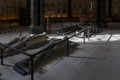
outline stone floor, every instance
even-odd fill
[[[44,67],[47,71],[43,72],[45,73],[40,73],[36,72],[34,76],[35,80],[120,80],[120,41],[120,30],[106,30],[108,31],[104,31],[96,35],[94,35],[89,39],[91,40],[86,39],[86,44],[83,44],[82,39],[77,37],[72,38],[71,41],[77,42],[80,45],[78,46],[77,46],[76,50],[70,53],[69,57],[67,57],[65,56],[49,64]],[[30,80],[30,75],[24,76],[22,76],[13,70],[12,67],[6,66],[1,66],[0,64],[0,71],[1,75],[0,76],[0,80]],[[14,36],[19,36],[19,34],[17,35],[17,33],[12,33],[10,34],[5,34],[0,35],[0,42],[6,42],[14,37]],[[11,64],[15,63],[14,61],[18,59],[18,56],[20,59],[22,55],[16,55],[5,59],[5,62]],[[28,35],[28,33],[24,31],[24,35]],[[53,35],[52,37],[54,37]]]

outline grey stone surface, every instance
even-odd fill
[[[120,30],[108,30],[110,31],[105,31],[96,35],[92,36],[89,42],[86,38],[86,44],[81,44],[82,42],[82,40],[77,38],[72,39],[72,41],[76,42],[80,40],[79,45],[76,49],[75,51],[71,52],[70,57],[68,57],[64,56],[61,60],[51,62],[42,68],[48,70],[43,73],[37,72],[35,72],[34,76],[35,80],[120,80]],[[13,70],[12,67],[6,66],[1,66],[0,64],[0,73],[2,74],[0,77],[0,79],[7,80],[30,80],[30,75],[24,76],[22,76]],[[14,63],[18,61],[22,58],[27,58],[24,56],[19,54],[14,56],[6,58],[5,57],[5,62],[13,65]],[[2,35],[0,35],[0,41],[2,42],[6,42],[10,39],[18,35],[13,34],[10,34],[6,35],[4,33],[2,37]]]
[[[119,36],[120,36],[118,32],[117,34],[118,31],[107,31],[103,33],[98,34],[100,35],[95,36],[89,41],[84,45],[82,45],[75,51],[71,54],[70,55],[70,56],[74,56],[78,58],[71,58],[73,57],[67,58],[66,58],[59,63],[53,68],[45,74],[39,79],[44,80],[120,80],[120,75],[119,77],[120,71],[120,64],[119,62],[120,58],[119,51],[120,53],[120,48],[119,41],[120,43]],[[116,41],[114,37],[115,36],[117,37]],[[79,58],[77,57],[81,57]]]

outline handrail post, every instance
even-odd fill
[[[49,17],[49,21],[48,25],[49,31],[49,35],[51,32],[51,25],[52,25],[50,21],[50,15]]]
[[[33,63],[33,56],[31,56],[31,60],[30,64],[31,68],[31,80],[34,80],[34,74]]]
[[[20,28],[20,33],[19,31],[20,34],[20,38],[22,35],[22,30]]]
[[[69,38],[67,36],[67,57],[69,57]]]
[[[1,65],[4,65],[3,60],[3,49],[1,47]]]
[[[87,31],[84,31],[84,35],[83,42],[85,44],[86,32]]]
[[[61,25],[62,29],[61,32],[62,36],[64,34],[63,31],[64,27],[63,22],[62,20]]]
[[[88,40],[90,40],[90,32],[88,28],[87,32]]]

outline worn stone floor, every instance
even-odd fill
[[[38,73],[37,71],[34,75],[34,79],[37,80],[120,80],[120,30],[107,30],[92,36],[89,41],[86,38],[86,42],[84,45],[81,38],[75,37],[69,40],[76,42],[80,45],[72,52],[71,51],[69,57],[68,57],[65,56],[49,64],[44,67],[47,71],[43,73]],[[1,66],[0,64],[0,74],[1,72],[0,78],[1,78],[0,80],[30,80],[30,75],[24,76],[22,76],[13,70],[12,67],[6,66]],[[19,36],[19,33],[18,35],[13,33],[9,34],[0,35],[0,42],[6,42],[15,36]],[[5,59],[5,62],[13,65],[16,62],[14,61],[20,60],[17,58],[22,58],[22,55],[17,55]],[[25,31],[24,35],[28,35],[27,31],[26,33]]]

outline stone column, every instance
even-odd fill
[[[68,0],[68,18],[71,18],[72,17],[72,13],[71,6],[72,0]]]
[[[39,0],[38,5],[39,5],[38,9],[39,13],[38,11],[39,16],[38,14],[39,19],[39,23],[37,23],[41,26],[43,26],[45,22],[45,9],[44,11],[45,7],[45,3],[44,0]]]
[[[112,0],[108,0],[108,17],[111,18],[112,16]]]
[[[100,4],[100,0],[94,0],[94,11],[95,15],[94,22],[97,27],[98,27],[102,26],[100,24],[100,14],[101,16],[100,12],[101,14]]]
[[[42,26],[43,23],[44,14],[43,3],[44,5],[43,1],[45,0],[31,0],[31,20],[30,33],[33,34],[39,34],[43,32],[43,24]]]
[[[101,9],[101,15],[100,19],[101,23],[101,27],[106,27],[106,0],[100,0],[101,2],[101,7],[100,5]]]
[[[94,21],[97,26],[97,27],[102,28],[100,27],[105,27],[105,25],[106,21],[105,23],[106,15],[106,1],[104,0],[94,0],[95,4],[94,6],[95,16],[95,20]]]

